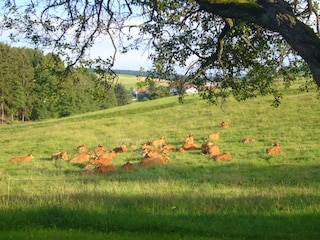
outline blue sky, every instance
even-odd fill
[[[118,51],[114,67],[115,69],[128,70],[140,70],[140,68],[144,68],[144,70],[146,70],[151,69],[152,65],[152,62],[147,58],[147,54],[143,51],[132,50],[124,54],[122,54]],[[97,42],[94,46],[90,51],[90,56],[93,57],[98,57],[105,58],[110,56],[113,54],[113,50],[111,44],[107,41],[103,42],[102,40],[101,42]]]
[[[127,70],[135,70],[139,71],[141,67],[145,70],[149,70],[152,66],[152,62],[147,58],[147,54],[143,51],[132,50],[122,55],[118,50],[117,54],[114,69]],[[101,41],[96,43],[90,51],[90,56],[93,58],[98,57],[105,58],[109,57],[113,54],[113,50],[110,42],[106,40],[107,41]],[[33,48],[22,42],[16,43],[12,43],[9,38],[4,35],[6,34],[0,34],[0,42],[7,44],[13,47],[28,47]]]

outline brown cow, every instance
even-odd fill
[[[150,145],[153,143],[149,142],[146,142],[142,144],[141,145],[142,150],[147,150],[145,149],[151,150],[154,148]]]
[[[156,147],[161,146],[163,146],[165,144],[164,137],[164,136],[159,137],[161,138],[152,141],[152,145]]]
[[[157,156],[159,157],[151,158],[146,158],[140,161],[139,164],[140,167],[143,167],[155,165],[164,165],[166,164],[168,159],[170,158],[166,156]]]
[[[111,150],[108,152],[104,153],[100,156],[99,157],[112,159],[113,158],[115,157],[115,151]]]
[[[9,160],[7,161],[12,162],[29,162],[35,157],[31,154],[29,154],[25,156],[16,157],[12,158]]]
[[[198,145],[193,143],[194,144],[184,144],[176,149],[176,151],[181,152],[186,151],[184,150],[198,149],[201,147],[199,146]]]
[[[228,128],[229,126],[229,124],[227,122],[223,121],[221,123],[221,127],[224,128]]]
[[[113,165],[108,165],[106,166],[102,165],[98,165],[94,168],[94,172],[98,173],[99,174],[107,174],[113,171],[117,170],[117,168]]]
[[[219,133],[213,133],[209,135],[208,134],[207,140],[210,140],[208,141],[213,140],[218,140],[219,138]]]
[[[206,140],[201,146],[201,153],[204,154],[208,154],[208,149],[210,145],[215,145],[213,143],[208,140]]]
[[[86,146],[85,145],[81,143],[81,144],[78,145],[77,149],[77,153],[85,153],[86,151]]]
[[[135,170],[135,167],[132,163],[128,162],[122,165],[122,169],[127,170],[133,170],[131,171]]]
[[[122,143],[119,147],[116,147],[112,150],[116,153],[120,153],[129,151],[128,150],[126,144]]]
[[[60,160],[60,159],[64,160],[68,160],[68,156],[66,152],[64,151],[61,152],[52,154],[51,159],[52,160]]]
[[[280,144],[278,142],[274,142],[272,146],[272,147],[267,148],[266,151],[267,154],[277,154],[281,152]]]
[[[220,153],[219,148],[217,145],[213,144],[211,145],[209,145],[208,148],[208,154],[211,156],[216,155]]]
[[[155,148],[157,149],[146,149],[141,152],[141,155],[145,156],[143,157],[146,158],[151,158],[159,156],[159,154],[160,148]]]
[[[105,148],[100,144],[98,144],[96,148],[94,150],[94,157],[97,157],[105,153]]]
[[[194,144],[193,133],[189,133],[187,138],[183,141],[183,144]]]
[[[216,155],[212,155],[212,157],[210,154],[209,158],[213,159],[215,161],[226,161],[230,160],[231,156],[229,153],[225,152],[221,153],[220,153]]]
[[[80,153],[78,154],[69,161],[71,163],[79,163],[89,161],[91,155],[89,154],[91,153]]]
[[[89,161],[89,163],[97,165],[111,165],[112,163],[112,162],[109,158],[105,158],[99,157],[99,158],[92,160]]]
[[[167,144],[165,145],[161,148],[159,152],[161,152],[168,155],[170,153],[170,149],[171,150],[175,148],[174,146],[170,144]]]
[[[246,137],[244,137],[240,139],[241,144],[242,143],[253,142],[256,140]]]

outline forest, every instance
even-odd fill
[[[129,92],[124,87],[121,83],[116,82],[112,85],[102,76],[84,68],[76,67],[66,70],[64,63],[60,58],[53,54],[45,54],[41,51],[25,48],[12,47],[0,42],[0,115],[1,123],[9,123],[15,121],[43,120],[43,119],[63,117],[81,113],[90,112],[127,104],[130,102]]]

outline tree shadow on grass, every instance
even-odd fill
[[[0,229],[10,231],[21,229],[28,229],[39,228],[44,229],[77,230],[87,232],[123,232],[171,234],[176,234],[190,236],[223,238],[224,239],[317,239],[320,233],[320,216],[319,211],[312,213],[306,213],[301,206],[297,205],[296,197],[305,201],[309,198],[320,203],[320,196],[290,196],[280,200],[270,197],[251,196],[228,198],[215,197],[209,198],[201,196],[190,198],[186,196],[148,196],[145,195],[115,196],[105,194],[98,194],[83,193],[70,196],[67,204],[52,203],[33,204],[29,196],[24,201],[29,201],[31,206],[21,209],[0,211]],[[293,208],[291,212],[286,211],[288,207]],[[17,197],[21,200],[21,196],[10,196],[13,198]],[[273,212],[278,208],[278,214]],[[300,207],[301,213],[297,212]]]

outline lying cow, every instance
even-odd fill
[[[220,153],[216,155],[210,155],[209,158],[213,159],[215,161],[229,161],[231,159],[231,155],[229,153],[225,152],[221,153]]]
[[[198,145],[193,143],[194,144],[184,144],[176,149],[176,151],[181,152],[183,152],[187,150],[198,149],[200,149],[200,145],[199,147]]]
[[[241,143],[253,142],[256,140],[246,137],[242,138],[240,140]]]
[[[78,154],[69,161],[71,163],[79,163],[86,162],[90,160],[90,155],[91,157],[90,153],[80,153]]]
[[[120,153],[129,151],[128,150],[126,144],[122,143],[124,144],[122,144],[118,147],[116,147],[112,150],[116,153]]]
[[[107,158],[111,159],[115,157],[115,151],[111,150],[107,152],[102,154],[102,155],[98,157],[101,158],[99,157],[103,158]]]
[[[189,133],[187,137],[183,142],[183,144],[194,144],[193,133]]]
[[[229,126],[229,124],[227,122],[223,121],[221,123],[221,127],[224,128],[228,128]]]
[[[153,146],[151,144],[153,143],[149,141],[141,144],[141,149],[144,150],[149,149],[153,149]]]
[[[52,154],[51,159],[52,160],[68,160],[68,156],[66,152],[64,151],[61,152]]]
[[[161,138],[152,141],[152,145],[156,147],[161,146],[163,146],[165,144],[164,137],[164,136],[159,137]]]
[[[220,153],[219,148],[217,145],[213,144],[208,146],[208,151],[209,157],[211,156],[218,155]]]
[[[208,154],[209,152],[209,147],[213,145],[215,145],[215,144],[208,140],[206,140],[201,146],[201,153],[204,154]]]
[[[94,168],[94,172],[100,174],[107,174],[113,171],[117,170],[117,168],[113,165],[108,165],[106,166],[102,165],[98,165]]]
[[[81,143],[81,144],[78,145],[77,149],[77,153],[85,153],[86,151],[86,146],[85,145]]]
[[[135,170],[135,167],[132,163],[128,162],[122,165],[122,169],[127,170],[131,170],[131,171]]]
[[[169,151],[175,148],[174,146],[170,144],[165,144],[167,145],[163,145],[159,152],[169,155],[168,154],[171,152]]]
[[[157,156],[159,157],[150,158],[146,158],[142,160],[139,162],[139,166],[142,167],[157,165],[164,165],[166,164],[168,159],[170,159],[166,156]]]
[[[97,157],[105,153],[105,148],[100,144],[98,144],[96,148],[94,150],[94,157]]]
[[[29,154],[25,156],[16,157],[12,158],[9,160],[7,161],[12,162],[29,162],[35,157],[31,154]]]
[[[109,158],[105,158],[99,157],[99,158],[92,160],[89,161],[89,163],[97,165],[105,165],[103,166],[111,165],[112,163],[112,162]]]
[[[213,133],[209,135],[208,134],[207,140],[210,140],[208,141],[213,140],[218,140],[219,138],[219,133]]]
[[[266,149],[266,153],[269,154],[277,154],[281,152],[280,144],[278,142],[274,142],[272,146]]]
[[[151,158],[159,156],[159,154],[160,148],[155,148],[157,149],[144,149],[141,153],[142,156],[144,156],[144,158]]]

